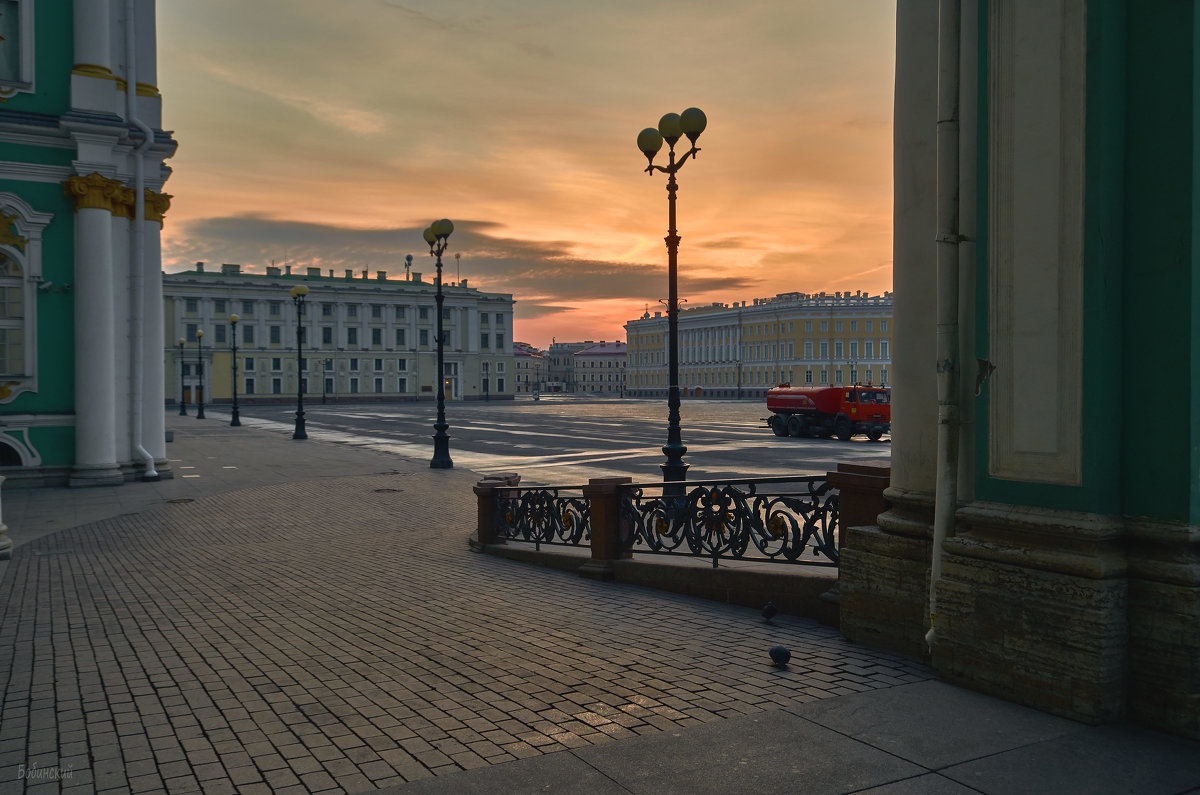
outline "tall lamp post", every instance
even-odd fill
[[[232,373],[232,416],[230,426],[240,426],[239,409],[237,400],[238,394],[237,381],[238,377],[237,356],[237,346],[236,342],[237,336],[236,330],[240,317],[236,314],[229,315],[229,322],[231,326],[231,351]]]
[[[302,331],[303,309],[308,290],[306,285],[296,285],[289,291],[296,308],[297,385],[297,406],[294,432],[292,438],[298,440],[304,440],[308,438],[306,432],[303,405],[303,394],[304,374],[301,366],[303,349],[302,344]]]
[[[447,246],[448,237],[453,232],[453,223],[446,218],[434,222],[423,231],[423,238],[429,245],[431,255],[436,257],[437,367],[438,384],[437,395],[437,417],[434,426],[434,453],[430,463],[431,468],[444,469],[453,468],[453,463],[449,453],[449,437],[446,432],[449,427],[445,418],[444,396],[445,388],[443,318],[442,256]]]
[[[187,416],[186,403],[186,397],[184,375],[184,368],[185,364],[184,359],[185,354],[184,349],[185,343],[185,339],[181,338],[178,340],[179,354],[180,390],[180,404],[179,415],[183,416]]]
[[[202,344],[203,330],[198,329],[196,332],[197,352],[197,377],[198,381],[197,390],[197,419],[205,419],[203,395],[203,369]]]
[[[706,126],[706,116],[699,108],[689,108],[680,114],[668,113],[661,118],[657,128],[646,128],[637,135],[637,145],[650,162],[645,171],[652,175],[655,170],[668,174],[667,186],[669,213],[668,235],[665,239],[668,255],[668,337],[669,341],[668,362],[668,442],[662,449],[668,460],[661,465],[664,481],[685,481],[688,466],[682,460],[687,449],[682,443],[680,427],[680,400],[678,362],[678,247],[681,239],[676,230],[676,202],[677,184],[675,174],[690,157],[695,157],[700,150],[694,144]],[[679,138],[685,135],[690,140],[691,148],[676,162],[674,147]],[[665,139],[669,148],[668,167],[656,166],[653,162]]]

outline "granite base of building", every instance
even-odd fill
[[[928,656],[924,638],[928,623],[928,595],[933,497],[929,494],[892,487],[882,493],[892,507],[878,517],[878,526],[846,527],[839,568],[840,624],[842,633],[853,642],[923,658]]]

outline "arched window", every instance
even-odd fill
[[[21,265],[14,256],[0,248],[0,377],[21,377],[25,375],[25,320],[24,281]]]
[[[0,404],[9,403],[25,391],[37,391],[37,296],[41,293],[70,293],[71,284],[49,282],[42,278],[42,232],[53,218],[52,214],[37,211],[18,195],[0,192]]]

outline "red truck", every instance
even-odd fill
[[[765,421],[777,436],[796,436],[825,437],[834,435],[845,442],[857,434],[864,434],[873,441],[878,441],[883,433],[890,432],[890,394],[888,388],[869,386],[815,386],[793,387],[787,383],[767,390],[767,410],[773,413]]]

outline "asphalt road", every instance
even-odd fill
[[[593,477],[630,475],[637,481],[661,480],[662,446],[666,441],[667,409],[665,401],[640,399],[594,399],[546,394],[538,402],[526,397],[510,401],[450,403],[446,406],[451,455],[456,467],[483,472],[519,472],[526,484],[575,484]],[[689,480],[824,473],[842,462],[886,465],[890,459],[889,437],[874,443],[863,437],[847,442],[831,439],[776,438],[762,420],[769,415],[760,401],[685,400],[681,410],[681,427]],[[307,431],[310,438],[328,440],[421,459],[431,457],[436,406],[430,403],[364,404],[322,404],[318,401],[305,403]],[[243,406],[241,422],[287,432],[294,426],[295,406]],[[205,410],[212,417],[227,416],[227,406]]]

